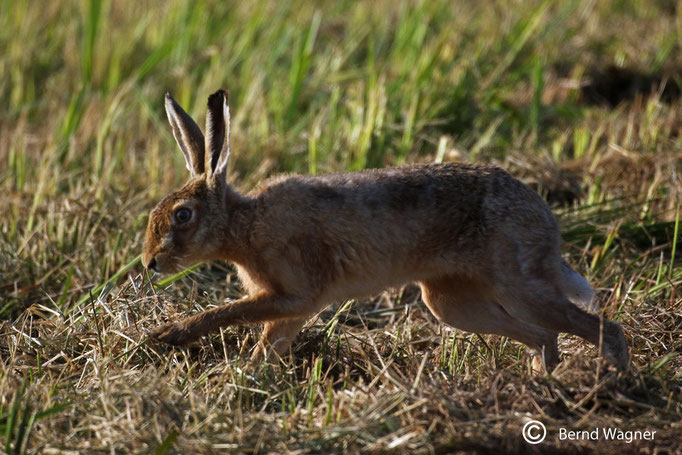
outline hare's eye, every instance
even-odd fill
[[[181,223],[185,223],[189,221],[192,217],[192,210],[188,208],[184,207],[182,207],[175,210],[174,215],[176,222]]]

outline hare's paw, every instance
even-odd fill
[[[179,346],[187,344],[194,340],[184,323],[167,323],[156,328],[150,332],[149,336],[154,339],[175,346]]]
[[[629,363],[629,358],[628,349],[621,325],[615,322],[606,321],[606,324],[604,346],[605,357],[621,371],[627,371]]]

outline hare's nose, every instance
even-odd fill
[[[155,271],[159,271],[157,269],[157,264],[155,258],[152,258],[146,266],[147,269],[151,269]]]

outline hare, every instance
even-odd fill
[[[272,359],[286,351],[306,321],[331,303],[345,299],[370,295],[394,286],[416,281],[421,287],[423,301],[437,319],[453,327],[471,332],[499,334],[517,340],[534,350],[533,369],[551,371],[559,361],[557,334],[564,331],[601,346],[606,357],[622,370],[628,366],[628,352],[621,326],[585,311],[594,309],[594,293],[586,280],[561,260],[559,228],[549,208],[537,193],[498,167],[451,163],[420,165],[309,177],[289,175],[272,178],[244,196],[225,181],[230,149],[230,115],[227,91],[219,90],[208,98],[206,137],[188,114],[166,93],[165,106],[174,136],[184,156],[191,178],[182,188],[164,198],[149,215],[142,265],[159,273],[173,272],[196,262],[224,259],[235,264],[248,297],[154,329],[149,336],[166,343],[181,346],[225,326],[244,323],[264,323],[265,328],[251,360]]]

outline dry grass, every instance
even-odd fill
[[[313,9],[303,2],[226,5],[221,2],[38,2],[0,1],[0,111],[0,377],[0,453],[317,453],[321,452],[510,453],[681,453],[682,415],[682,265],[679,218],[682,159],[680,87],[682,12],[675,2],[594,1],[457,4],[438,0],[397,5],[392,2],[322,2]],[[413,285],[365,301],[340,303],[309,322],[282,365],[246,366],[258,327],[233,327],[183,350],[147,343],[145,332],[162,322],[197,312],[242,295],[232,269],[223,262],[200,266],[187,276],[149,282],[138,261],[148,209],[185,178],[183,162],[165,125],[161,99],[170,89],[192,114],[200,114],[206,94],[222,84],[229,88],[234,105],[232,179],[244,190],[276,171],[315,172],[441,160],[498,162],[546,196],[561,220],[567,260],[595,285],[605,317],[622,322],[633,358],[630,372],[620,375],[597,361],[598,352],[574,337],[561,337],[562,364],[546,378],[529,375],[529,356],[520,345],[505,338],[468,334],[439,325],[427,311]],[[656,430],[654,441],[560,441],[559,428],[590,430],[595,427]],[[537,447],[526,444],[519,433],[529,418],[546,423],[549,437]]]
[[[4,323],[2,398],[8,409],[18,408],[18,419],[56,409],[55,414],[36,420],[30,431],[29,447],[37,451],[147,452],[171,441],[174,453],[210,453],[224,449],[248,452],[386,451],[395,448],[417,452],[492,451],[525,452],[528,448],[520,437],[520,428],[528,418],[541,418],[552,436],[561,427],[588,429],[596,426],[657,430],[656,441],[614,444],[608,441],[571,443],[549,437],[542,446],[572,453],[659,450],[679,450],[680,415],[679,386],[680,359],[673,350],[679,349],[680,299],[673,292],[666,299],[631,299],[651,293],[654,283],[632,292],[634,276],[626,276],[605,295],[607,308],[626,307],[618,313],[628,335],[633,356],[632,373],[619,375],[596,363],[594,349],[571,337],[560,340],[565,359],[551,377],[535,378],[528,373],[528,358],[518,344],[493,336],[480,337],[443,328],[430,317],[413,287],[365,303],[323,313],[306,328],[284,365],[252,369],[244,361],[253,343],[255,328],[231,328],[186,350],[146,344],[144,332],[162,320],[209,307],[222,299],[216,278],[225,272],[224,268],[204,269],[196,281],[174,286],[172,291],[147,292],[139,276],[134,274],[117,289],[62,316],[53,315],[53,306],[36,304],[11,323]]]

